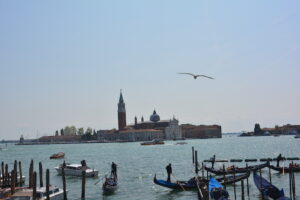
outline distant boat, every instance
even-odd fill
[[[293,137],[295,138],[300,138],[300,134],[298,134]]]
[[[84,166],[84,167],[80,164],[66,164],[65,168],[64,169],[65,175],[76,176],[82,176],[82,171],[85,171],[86,173],[86,177],[94,177],[98,176],[98,170],[92,169],[90,167]],[[62,164],[57,167],[55,167],[55,168],[59,175],[63,174],[62,173],[63,164]]]
[[[50,156],[50,159],[57,159],[64,158],[65,154],[64,152],[61,152],[53,154]]]
[[[33,190],[32,188],[24,188],[20,189],[17,189],[15,193],[9,198],[6,200],[32,200]],[[57,187],[54,187],[50,186],[49,191],[49,196],[50,200],[62,200],[64,199],[63,195],[64,196],[63,190]],[[38,187],[36,190],[36,200],[46,200],[47,198],[46,187]]]
[[[260,176],[255,172],[253,172],[253,174],[254,182],[256,186],[263,196],[264,199],[268,199],[270,198],[276,200],[289,200],[289,198],[285,197],[284,198],[284,193],[283,189],[279,190],[278,188],[267,181],[267,180]]]
[[[187,144],[187,142],[177,142],[176,145],[180,145]]]
[[[112,176],[108,177],[105,177],[105,180],[102,186],[103,194],[112,194],[118,187],[118,181],[116,177]]]
[[[224,188],[216,179],[212,178],[210,178],[209,185],[209,193],[212,199],[217,200],[227,200],[229,196],[228,192],[224,189]]]
[[[146,142],[141,143],[141,145],[160,145],[165,144],[164,141],[156,139],[154,139],[154,140]]]

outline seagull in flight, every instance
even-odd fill
[[[204,75],[199,74],[185,73],[177,73],[180,74],[185,74],[190,75],[194,77],[194,79],[197,79],[199,77],[203,77],[211,79],[215,79],[214,78]]]

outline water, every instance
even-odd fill
[[[51,145],[34,145],[28,146],[8,145],[6,150],[0,151],[0,160],[9,164],[9,169],[12,169],[14,160],[22,161],[23,173],[28,179],[28,172],[30,160],[34,160],[35,171],[38,171],[38,162],[42,162],[44,171],[50,168],[50,184],[58,186],[62,188],[61,176],[58,176],[54,168],[64,161],[62,160],[50,160],[49,155],[62,151],[66,153],[65,161],[71,163],[80,163],[81,160],[86,159],[87,165],[100,171],[100,178],[104,175],[110,173],[110,165],[112,161],[116,162],[118,166],[119,189],[112,195],[108,196],[102,196],[101,185],[102,181],[97,185],[93,185],[99,178],[87,178],[86,187],[86,199],[90,200],[94,199],[117,200],[125,199],[138,200],[144,199],[167,200],[188,200],[197,199],[197,195],[196,191],[173,191],[154,184],[153,181],[154,173],[160,179],[166,179],[167,176],[165,168],[168,163],[172,163],[173,172],[177,180],[186,180],[194,175],[194,168],[192,164],[192,145],[198,152],[198,157],[199,161],[210,158],[214,153],[217,159],[235,159],[276,157],[280,153],[286,157],[300,157],[299,152],[300,139],[295,139],[291,136],[269,137],[246,137],[226,136],[221,139],[191,140],[185,140],[189,144],[181,145],[175,145],[176,141],[167,141],[165,145],[145,146],[141,146],[140,143],[107,143],[85,144]],[[77,177],[67,177],[68,199],[74,200],[81,198],[81,179]],[[272,171],[272,181],[278,188],[284,188],[287,196],[289,196],[288,174],[282,175]],[[260,198],[259,193],[254,184],[251,175],[249,179],[250,187],[250,199],[255,200]],[[296,194],[300,200],[300,176],[296,172]],[[241,199],[240,196],[241,192],[240,183],[237,184],[237,199]],[[232,186],[227,187],[232,199],[234,199]],[[268,178],[268,169],[263,169],[263,176]],[[222,163],[216,163],[214,168],[221,167]],[[237,165],[245,166],[245,163],[233,163]]]

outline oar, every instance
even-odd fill
[[[102,180],[103,180],[104,177],[101,178],[97,181],[93,184],[96,185]]]
[[[176,181],[182,189],[184,191],[186,191],[183,186],[182,186],[178,180],[173,174],[174,173],[170,174],[175,178]]]

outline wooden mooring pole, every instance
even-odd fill
[[[37,195],[36,191],[37,187],[37,173],[35,172],[33,172],[32,181],[33,191],[32,195],[32,199],[35,200],[37,199]]]
[[[10,185],[9,180],[10,182],[8,169],[8,164],[5,164],[5,187],[8,187]]]
[[[15,177],[16,175],[14,170],[12,170],[11,173],[11,178],[10,176],[11,184],[10,183],[11,190],[11,195],[13,195],[15,191]]]
[[[194,156],[194,147],[192,147],[192,157],[193,165],[195,163]]]
[[[198,176],[199,169],[198,171],[198,155],[196,150],[195,153],[195,172]]]
[[[50,173],[49,169],[46,169],[46,200],[50,200],[49,192],[50,182]]]
[[[223,163],[223,178],[225,182],[225,165]],[[226,190],[226,185],[224,183],[224,187]]]
[[[14,163],[14,173],[15,171],[14,181],[15,187],[18,183],[17,178],[17,172],[18,172],[17,168],[18,164],[17,166],[17,160],[15,160]]]
[[[236,186],[235,182],[233,183],[234,187],[234,199],[236,200]],[[234,181],[236,176],[235,170],[235,166],[233,166],[234,171],[233,178],[234,176]]]
[[[82,172],[82,189],[81,198],[84,199],[85,197],[85,191],[86,177],[86,173],[84,169]]]
[[[248,176],[246,180],[247,188],[247,195],[249,198],[249,178]],[[246,162],[246,168],[248,169],[248,164]],[[248,171],[249,171],[250,170],[248,170]]]
[[[40,183],[40,187],[43,187],[43,169],[42,164],[43,163],[39,162],[39,175]]]
[[[22,171],[22,165],[20,160],[19,163],[19,173],[20,179],[19,183],[20,181],[19,185],[22,186],[23,184]]]
[[[64,200],[67,200],[67,196],[66,185],[65,172],[65,168],[64,170],[65,166],[65,161],[64,161],[62,169],[62,174],[63,188],[64,196]]]
[[[29,174],[29,187],[32,188],[33,186],[33,161],[32,159],[30,163]]]
[[[5,178],[4,180],[5,174],[4,167],[4,163],[2,160],[1,166],[2,178],[1,176],[2,180],[2,183],[1,188],[4,188],[5,182]]]
[[[241,184],[242,194],[242,200],[245,200],[244,189],[244,182],[245,181],[241,180]]]

